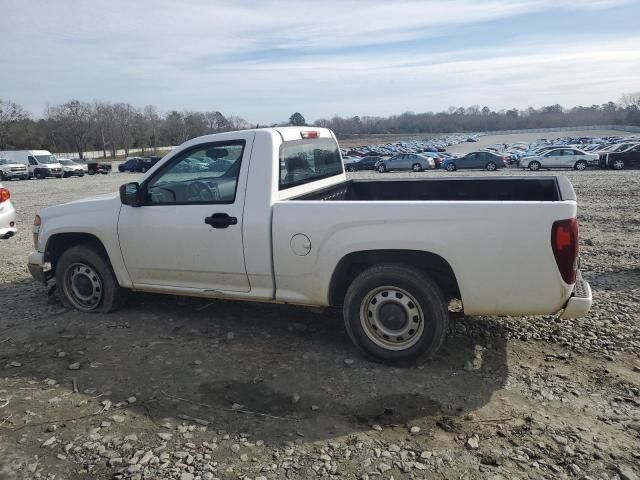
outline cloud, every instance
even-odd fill
[[[405,110],[439,110],[451,104],[485,103],[497,108],[528,103],[572,103],[593,97],[596,102],[630,87],[638,69],[636,33],[598,22],[600,13],[635,8],[637,0],[485,0],[407,0],[389,1],[330,0],[311,2],[268,0],[259,2],[190,0],[178,3],[168,0],[131,2],[123,0],[86,2],[78,0],[40,1],[0,0],[0,8],[6,20],[0,58],[6,74],[0,80],[1,94],[39,113],[46,101],[56,103],[72,98],[127,101],[136,105],[155,104],[162,108],[220,109],[262,122],[283,119],[293,110],[303,110],[307,117],[362,113],[387,114]],[[564,21],[568,27],[544,32],[545,22]],[[500,31],[511,32],[510,42],[501,42]]]

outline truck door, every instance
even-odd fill
[[[241,133],[234,140],[212,143],[202,143],[182,151],[164,163],[152,176],[145,178],[140,187],[145,194],[144,205],[139,207],[122,205],[118,223],[119,242],[126,268],[135,286],[142,287],[146,285],[191,288],[201,290],[248,292],[250,287],[245,267],[242,232],[242,218],[249,163],[255,132]]]

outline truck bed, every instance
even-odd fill
[[[501,178],[473,177],[411,179],[352,180],[291,199],[293,200],[354,201],[512,201],[553,202],[567,200],[575,200],[575,194],[572,187],[566,178],[561,176],[539,176],[535,177],[505,177]]]

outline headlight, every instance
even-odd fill
[[[38,246],[38,242],[41,223],[41,217],[37,214],[34,219],[33,226],[33,237],[34,247],[37,251]]]

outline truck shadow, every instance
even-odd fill
[[[506,336],[494,322],[486,322],[486,337],[450,334],[437,357],[411,366],[398,367],[370,362],[354,349],[344,330],[340,312],[332,310],[323,313],[289,306],[223,301],[207,301],[141,294],[132,295],[124,309],[111,315],[87,315],[63,309],[59,304],[47,300],[43,289],[27,281],[0,286],[0,305],[9,315],[0,322],[0,331],[11,338],[0,353],[0,367],[17,360],[21,366],[6,371],[5,375],[26,379],[55,378],[63,388],[70,389],[74,378],[81,396],[110,398],[115,404],[134,395],[155,424],[166,422],[209,423],[212,430],[232,433],[249,432],[252,437],[275,442],[329,439],[381,426],[417,425],[426,430],[444,418],[464,415],[487,404],[495,391],[502,389],[507,379]],[[18,294],[29,301],[18,304],[8,302]],[[69,370],[69,364],[80,362],[79,370]]]

